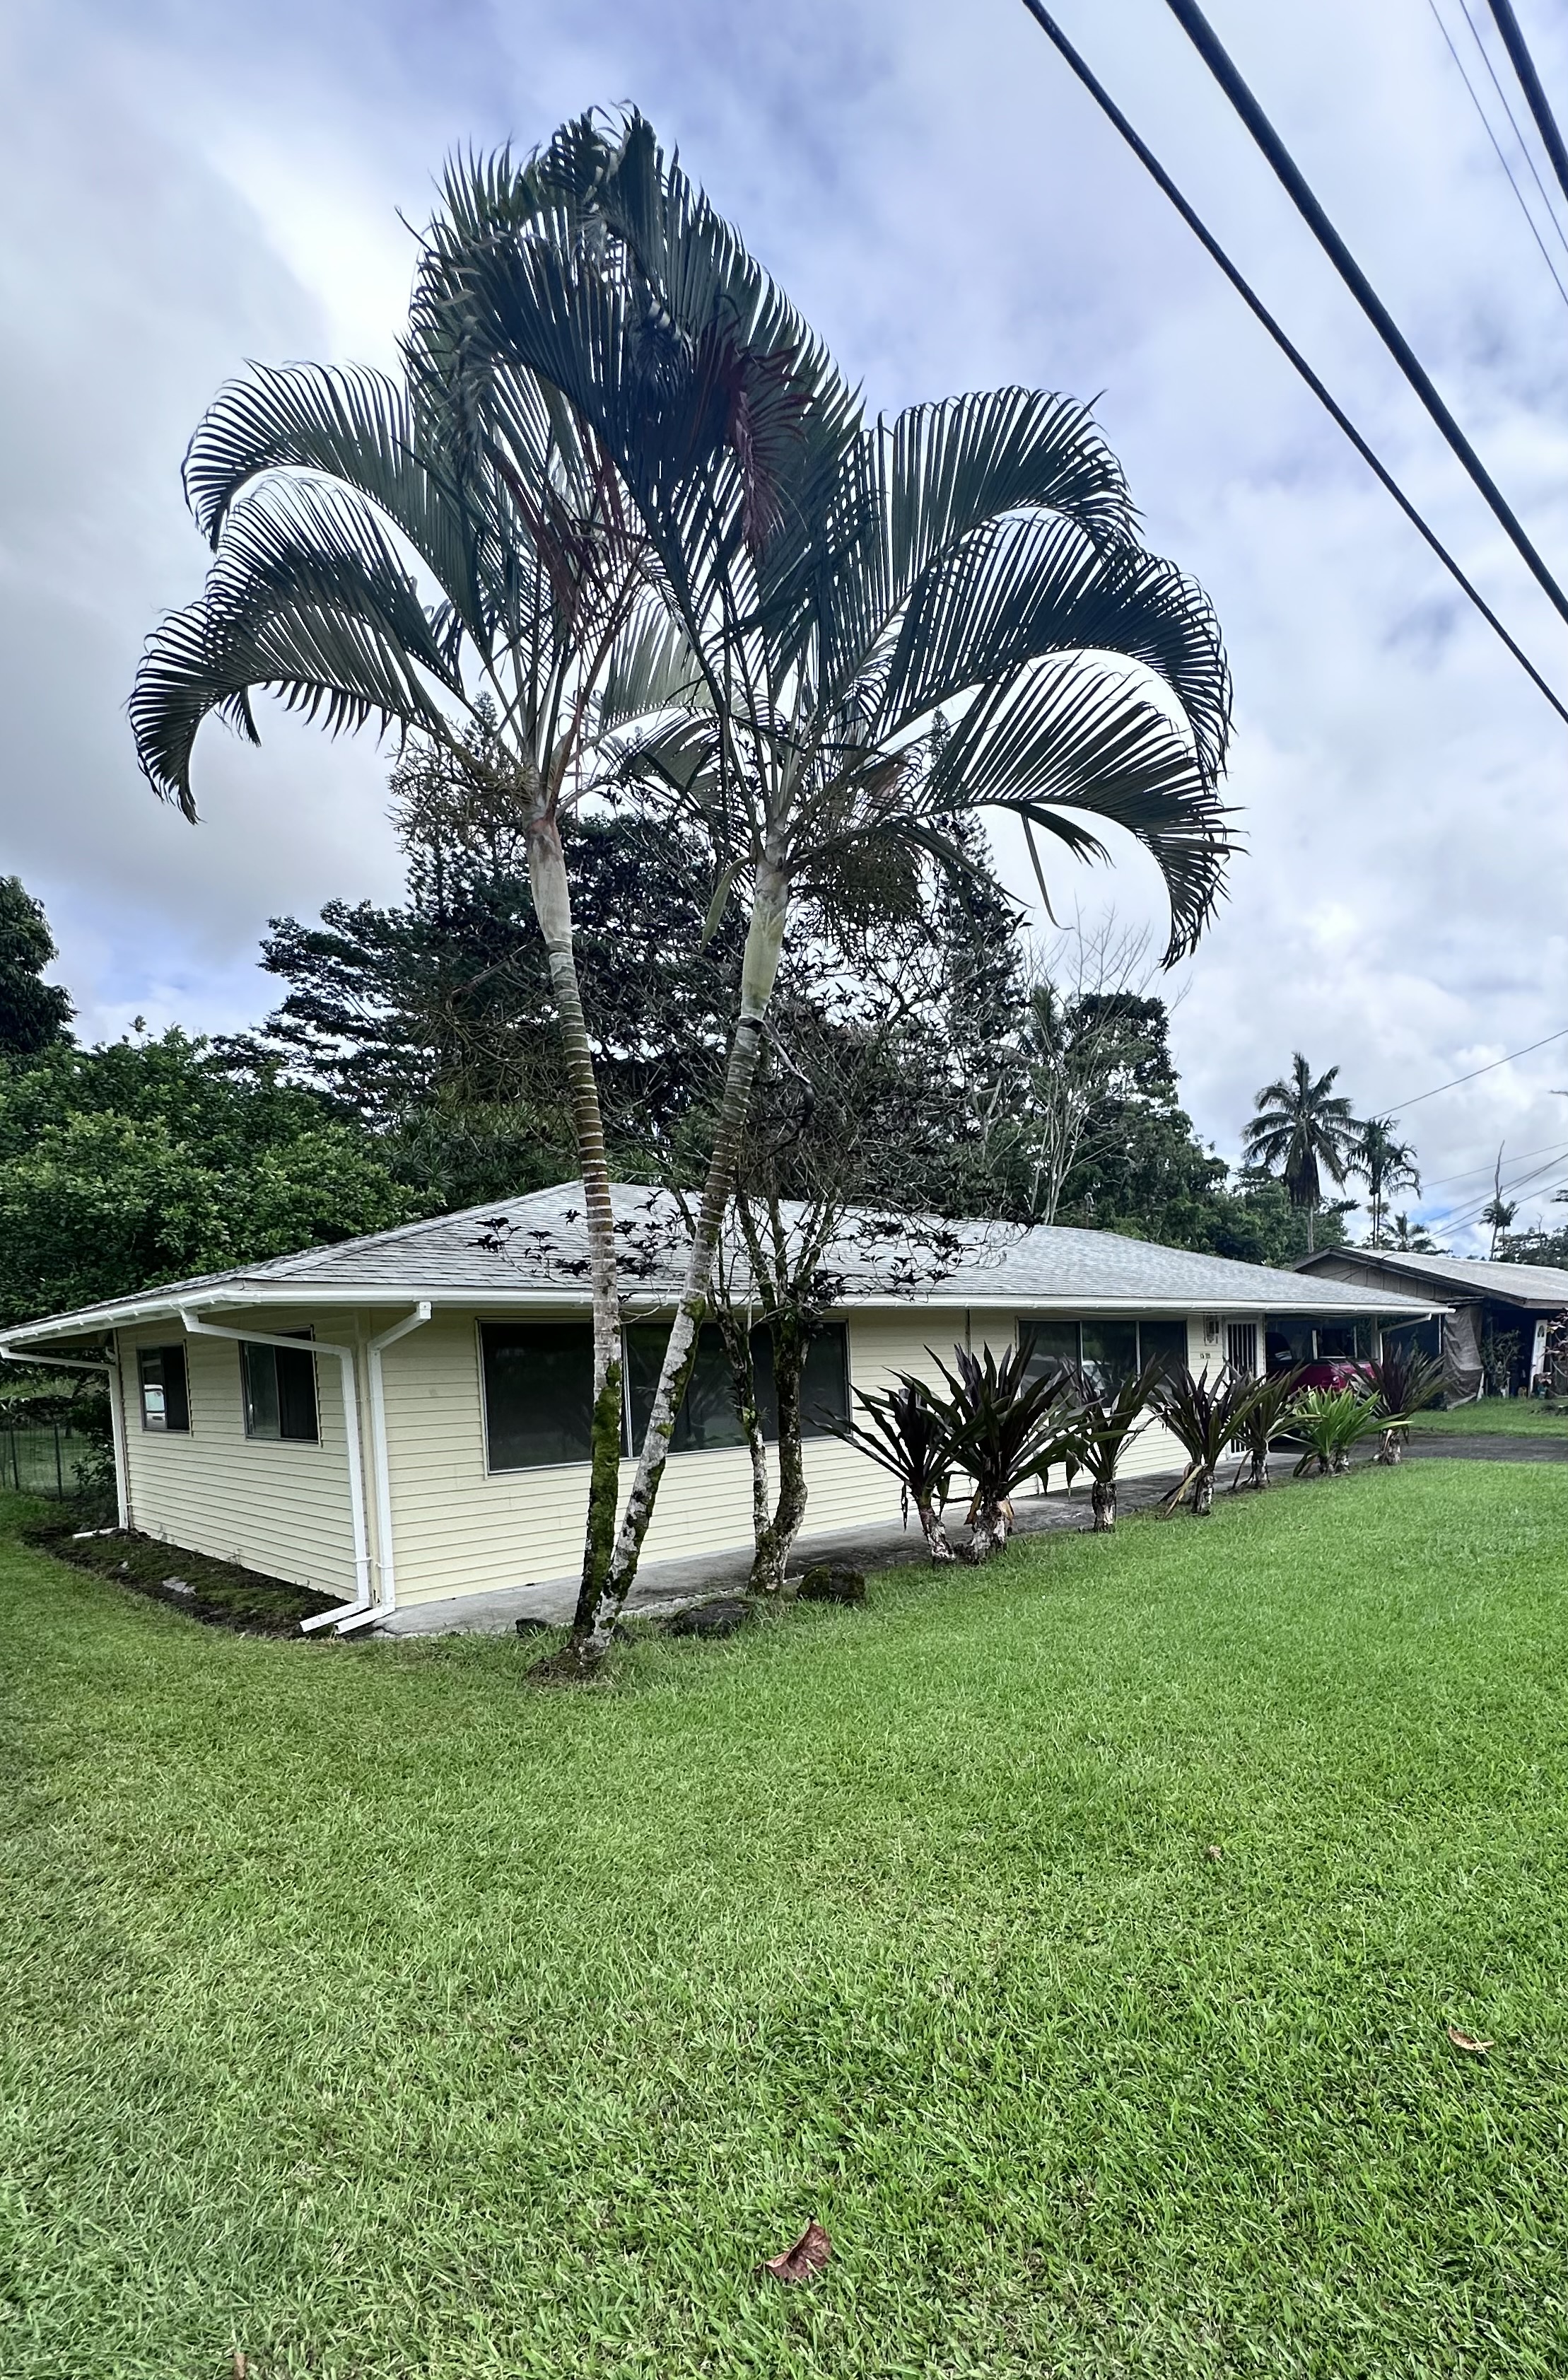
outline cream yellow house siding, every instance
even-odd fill
[[[319,1446],[246,1439],[238,1348],[233,1341],[185,1336],[176,1323],[148,1325],[120,1335],[132,1524],[158,1537],[352,1599],[355,1572],[341,1366],[335,1355],[318,1356]],[[486,1468],[477,1313],[444,1313],[387,1350],[383,1359],[389,1483],[399,1605],[507,1588],[574,1573],[580,1562],[588,1484],[585,1464],[492,1474]],[[750,1473],[743,1449],[672,1456],[644,1553],[649,1561],[745,1547],[750,1536]],[[851,1385],[874,1390],[904,1371],[931,1379],[956,1342],[1003,1353],[1015,1342],[1019,1318],[1009,1309],[927,1306],[849,1319]],[[808,1442],[808,1532],[893,1523],[900,1515],[898,1485],[866,1458],[834,1440]],[[138,1390],[137,1349],[185,1340],[191,1423],[189,1435],[144,1430]],[[1180,1468],[1180,1451],[1163,1430],[1147,1427],[1128,1451],[1124,1475],[1133,1477]],[[337,1313],[310,1316],[317,1341],[359,1344],[389,1317]],[[379,1557],[370,1443],[368,1384],[362,1354],[357,1369],[368,1542]],[[1214,1354],[1199,1316],[1189,1320],[1189,1350],[1195,1365]],[[286,1335],[309,1318],[271,1309],[266,1330]],[[631,1487],[631,1463],[623,1465],[623,1495]]]
[[[510,1588],[573,1573],[580,1563],[587,1494],[587,1468],[580,1463],[495,1474],[486,1471],[476,1315],[444,1315],[389,1350],[383,1360],[393,1529],[399,1604]],[[748,1457],[739,1450],[675,1454],[667,1466],[645,1550],[647,1560],[733,1549],[750,1541],[750,1479]],[[875,1389],[901,1371],[936,1378],[932,1354],[946,1355],[956,1342],[1003,1352],[1015,1342],[1015,1318],[1005,1310],[927,1307],[883,1316],[857,1316],[848,1325],[851,1381],[856,1388]],[[809,1532],[888,1523],[899,1518],[898,1485],[869,1461],[833,1440],[817,1439],[806,1446]],[[1165,1432],[1150,1427],[1128,1451],[1127,1476],[1167,1471],[1179,1464],[1179,1454]],[[633,1466],[622,1469],[623,1496],[630,1489]]]
[[[247,1439],[244,1427],[239,1347],[231,1341],[186,1337],[177,1321],[119,1333],[129,1497],[133,1525],[151,1536],[349,1599],[356,1587],[340,1362],[320,1355],[316,1365],[320,1445]],[[189,1433],[146,1431],[141,1421],[137,1349],[180,1342],[186,1347],[191,1427]],[[306,1317],[268,1313],[264,1328],[283,1335],[305,1326]],[[317,1339],[337,1339],[348,1328],[347,1318],[314,1318]]]

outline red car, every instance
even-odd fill
[[[1364,1361],[1343,1359],[1326,1359],[1307,1364],[1301,1370],[1299,1386],[1305,1390],[1322,1390],[1335,1391],[1354,1387],[1365,1393],[1372,1389],[1374,1378],[1371,1366]]]

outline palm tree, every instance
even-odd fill
[[[944,820],[985,805],[1009,810],[1078,859],[1105,856],[1085,813],[1139,839],[1160,865],[1172,904],[1171,960],[1193,945],[1219,898],[1229,840],[1217,790],[1229,733],[1229,678],[1210,606],[1188,579],[1141,548],[1123,473],[1084,407],[1022,388],[976,394],[869,426],[829,358],[635,115],[616,130],[584,119],[519,176],[502,159],[438,226],[422,288],[485,403],[493,379],[519,370],[550,379],[612,457],[706,699],[650,734],[624,738],[624,768],[702,817],[715,846],[715,914],[738,889],[750,902],[739,1006],[712,1150],[669,1347],[602,1606],[575,1639],[585,1660],[602,1650],[634,1572],[694,1353],[793,895],[831,888],[851,854],[868,843],[955,855]],[[497,407],[487,431],[504,455],[510,429]],[[732,424],[728,447],[702,425]]]
[[[1393,1215],[1390,1245],[1392,1251],[1402,1253],[1441,1254],[1445,1252],[1436,1244],[1419,1222],[1413,1222],[1407,1213],[1400,1212]]]
[[[1393,1138],[1392,1117],[1372,1117],[1360,1123],[1358,1139],[1349,1169],[1366,1182],[1369,1195],[1371,1217],[1371,1246],[1380,1247],[1386,1201],[1389,1192],[1406,1187],[1419,1193],[1421,1184],[1413,1148]]]
[[[1322,1204],[1322,1175],[1342,1187],[1354,1162],[1363,1127],[1354,1119],[1348,1099],[1331,1092],[1340,1069],[1332,1066],[1316,1081],[1303,1054],[1295,1052],[1290,1077],[1268,1085],[1255,1096],[1256,1114],[1244,1129],[1243,1143],[1247,1160],[1282,1176],[1291,1203],[1307,1213],[1307,1253],[1313,1252],[1315,1215]]]
[[[434,747],[493,807],[508,807],[525,832],[531,883],[565,1043],[591,1257],[594,1415],[584,1595],[591,1602],[602,1587],[614,1539],[621,1431],[621,1348],[614,1229],[599,1099],[576,962],[561,823],[599,785],[606,739],[701,692],[660,592],[646,535],[602,442],[549,383],[521,364],[496,372],[489,400],[508,420],[504,454],[489,438],[444,325],[428,308],[412,316],[400,377],[315,366],[258,367],[220,393],[192,438],[184,471],[187,498],[214,556],[201,601],[165,619],[149,639],[129,706],[139,758],[155,790],[195,821],[192,748],[202,721],[214,714],[257,743],[256,694],[268,691],[335,734],[374,722]]]

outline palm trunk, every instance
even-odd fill
[[[1012,1508],[1007,1500],[989,1495],[976,1497],[968,1516],[971,1536],[961,1559],[974,1566],[981,1565],[1006,1547],[1012,1517]]]
[[[729,1199],[761,1044],[763,1022],[780,958],[787,914],[788,879],[776,860],[767,856],[760,867],[742,968],[740,1011],[732,1039],[718,1123],[686,1273],[636,1473],[604,1583],[591,1612],[580,1609],[573,1635],[574,1657],[580,1669],[592,1668],[607,1654],[613,1629],[632,1584],[668,1456],[675,1421],[693,1367],[725,1208]]]
[[[916,1500],[917,1516],[931,1563],[939,1565],[954,1563],[956,1557],[941,1515],[932,1504]]]
[[[531,896],[544,939],[566,1061],[573,1125],[584,1193],[592,1300],[593,1385],[589,1500],[582,1573],[574,1634],[598,1605],[608,1579],[614,1545],[622,1441],[622,1353],[613,1208],[597,1082],[576,965],[568,883],[557,823],[548,815],[530,822],[528,839]]]
[[[1315,1208],[1308,1203],[1307,1209],[1307,1252],[1309,1256],[1315,1252]]]
[[[1110,1533],[1114,1531],[1117,1515],[1117,1490],[1114,1477],[1094,1480],[1091,1494],[1091,1533]]]
[[[806,1349],[798,1320],[780,1316],[772,1326],[778,1425],[779,1488],[777,1501],[756,1537],[749,1592],[776,1597],[782,1591],[787,1561],[805,1518],[808,1502],[801,1430],[801,1382]]]
[[[1211,1514],[1214,1490],[1214,1468],[1207,1463],[1199,1463],[1195,1471],[1192,1486],[1192,1510],[1195,1517],[1207,1517]]]
[[[1406,1433],[1402,1425],[1393,1425],[1382,1433],[1377,1460],[1380,1463],[1392,1466],[1399,1464],[1403,1461]]]
[[[1268,1489],[1270,1484],[1269,1466],[1269,1451],[1266,1446],[1253,1451],[1250,1461],[1250,1471],[1248,1484],[1254,1490],[1262,1491]]]

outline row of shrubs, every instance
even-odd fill
[[[881,1391],[856,1391],[860,1413],[836,1431],[900,1481],[906,1517],[912,1505],[933,1562],[958,1560],[943,1518],[955,1478],[971,1483],[963,1560],[982,1563],[1008,1541],[1014,1492],[1030,1478],[1047,1489],[1052,1469],[1063,1469],[1069,1488],[1081,1474],[1091,1483],[1092,1529],[1109,1532],[1116,1522],[1118,1475],[1130,1444],[1154,1421],[1163,1425],[1187,1456],[1187,1467],[1164,1509],[1185,1505],[1199,1518],[1210,1512],[1217,1476],[1228,1452],[1238,1456],[1235,1488],[1267,1488],[1270,1450],[1287,1437],[1301,1449],[1295,1475],[1347,1472],[1354,1445],[1377,1433],[1380,1463],[1402,1459],[1411,1416],[1433,1400],[1441,1366],[1413,1350],[1396,1349],[1361,1368],[1361,1383],[1334,1390],[1304,1387],[1301,1368],[1258,1377],[1224,1367],[1212,1374],[1155,1362],[1112,1387],[1066,1363],[1032,1375],[1027,1350],[1016,1348],[1000,1358],[958,1347],[951,1368],[936,1358],[940,1387],[906,1373]]]

